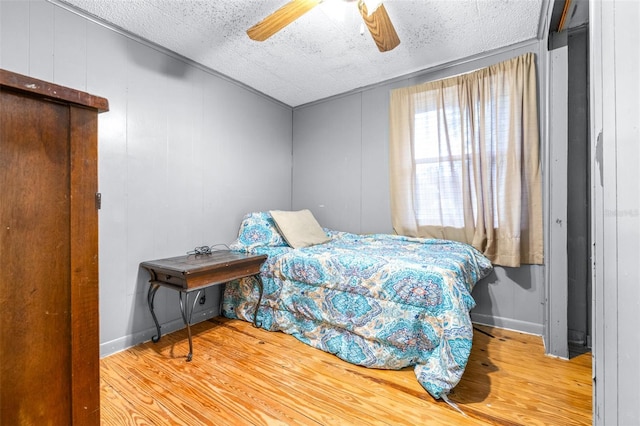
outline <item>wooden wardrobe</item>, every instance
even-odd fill
[[[0,425],[98,425],[100,417],[98,267],[97,136],[98,112],[108,111],[108,101],[102,98],[0,69]]]

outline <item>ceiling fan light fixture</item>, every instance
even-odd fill
[[[394,49],[400,42],[399,38],[384,6],[382,0],[358,0],[358,8],[363,20],[380,52],[385,52]],[[247,30],[247,34],[250,39],[257,41],[264,41],[324,1],[322,0],[291,0]]]

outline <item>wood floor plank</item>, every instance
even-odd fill
[[[332,386],[334,390],[348,387],[352,387],[356,389],[345,389],[345,394],[349,399],[351,395],[365,391],[369,394],[383,392],[387,400],[385,406],[397,399],[399,403],[396,411],[404,411],[408,413],[415,408],[423,408],[425,402],[430,406],[434,405],[434,400],[418,383],[412,368],[404,369],[400,371],[369,369],[349,364],[328,353],[316,350],[310,350],[309,347],[282,333],[275,333],[286,341],[288,346],[281,349],[287,351],[289,358],[299,364],[315,370],[308,373],[304,380],[322,375],[327,375],[330,381],[335,381]],[[276,350],[269,357],[279,357],[283,353]],[[358,400],[363,400],[364,395],[359,395]],[[264,336],[264,330],[256,331]],[[388,392],[390,388],[400,392]],[[243,327],[243,323],[233,323]],[[327,395],[323,394],[322,399],[326,399]],[[416,402],[412,406],[409,402]],[[412,396],[416,401],[411,401]],[[266,335],[271,336],[272,332]],[[442,401],[442,405],[447,407]]]
[[[492,337],[477,332],[474,338],[474,347],[464,377],[452,393],[452,398],[460,402],[463,406],[473,409],[477,407],[497,413],[500,418],[511,417],[518,424],[591,424],[591,384],[590,365],[581,359],[569,361],[546,356],[539,337],[496,329],[492,329],[489,333]],[[483,406],[472,403],[473,400],[495,399],[499,403]],[[472,397],[473,393],[481,389],[490,390],[490,394],[483,398]],[[489,328],[477,327],[488,333]]]
[[[160,378],[167,392],[178,393],[180,401],[188,408],[191,414],[184,415],[192,422],[197,421],[197,424],[206,424],[215,420],[215,424],[275,424],[279,422],[283,424],[294,424],[284,411],[278,411],[254,394],[247,388],[245,380],[238,380],[225,374],[218,374],[208,366],[218,363],[216,359],[203,354],[189,363],[185,362],[184,357],[171,355],[177,347],[173,346],[168,353],[162,352],[158,353],[152,350],[147,342],[147,350],[138,365],[142,370],[155,372],[155,376]],[[255,410],[245,410],[247,403],[259,409]],[[204,417],[199,420],[198,416],[204,413]],[[166,369],[170,374],[162,374]],[[183,353],[180,349],[176,353]],[[164,355],[168,356],[165,361]]]
[[[240,363],[241,358],[262,356],[264,361],[259,364],[243,366],[249,376],[282,377],[277,384],[281,391],[284,390],[286,394],[280,397],[294,396],[293,405],[298,398],[313,399],[313,410],[317,411],[319,406],[329,405],[333,418],[346,410],[352,420],[357,416],[363,424],[373,424],[383,419],[393,424],[398,413],[387,405],[372,408],[368,405],[360,410],[360,401],[376,399],[377,395],[369,382],[362,381],[358,383],[351,380],[345,381],[341,375],[346,371],[341,367],[349,365],[339,360],[339,367],[332,368],[335,357],[320,351],[312,351],[304,356],[295,349],[299,347],[299,342],[289,340],[293,345],[287,352],[287,358],[282,358],[282,348],[270,342],[263,342],[246,335],[235,339],[234,346],[241,345],[240,352],[230,354],[225,361],[232,363]],[[341,398],[337,398],[332,395],[339,389]],[[326,425],[328,418],[317,419]],[[219,346],[224,346],[224,342],[212,341]],[[273,386],[272,382],[266,386]]]
[[[190,425],[193,420],[205,425],[206,418],[200,417],[200,413],[205,411],[216,412],[214,402],[206,405],[195,403],[190,396],[193,388],[176,386],[169,376],[158,375],[155,370],[142,362],[142,358],[135,358],[135,370],[130,370],[126,363],[112,364],[107,372],[110,376],[102,380],[109,383],[135,407],[135,411],[131,412],[132,417],[143,415],[143,423],[138,422],[134,424],[171,424]],[[207,402],[215,400],[208,394],[206,400],[200,398]],[[103,415],[103,424],[120,424],[116,422],[106,422]],[[179,396],[174,398],[165,397],[172,394]],[[233,424],[222,421],[221,424]]]
[[[192,326],[194,352],[193,361],[185,362],[188,347],[185,329],[164,336],[157,344],[147,342],[101,360],[101,404],[102,424],[113,425],[412,425],[420,424],[447,425],[586,425],[591,423],[591,356],[586,354],[567,361],[546,356],[540,337],[477,325],[471,355],[464,377],[449,397],[462,409],[462,414],[440,400],[436,401],[418,383],[411,367],[396,371],[369,369],[344,362],[333,355],[314,349],[283,333],[265,331],[245,322],[218,317]]]

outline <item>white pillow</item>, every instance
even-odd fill
[[[326,242],[330,240],[309,209],[305,209],[298,211],[283,211],[275,210],[269,212],[271,215],[279,231],[282,236],[292,248],[297,248],[306,247]]]

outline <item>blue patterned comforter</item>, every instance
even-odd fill
[[[262,302],[258,314],[258,323],[267,330],[288,332],[304,343],[331,353],[348,362],[372,368],[398,369],[413,365],[419,383],[436,399],[447,393],[460,381],[470,354],[473,332],[469,312],[475,305],[471,292],[476,282],[491,271],[492,265],[486,258],[471,246],[453,241],[413,238],[387,234],[361,235],[326,230],[332,238],[328,243],[293,250],[279,236],[267,213],[253,213],[245,217],[237,240],[231,245],[231,249],[269,255],[261,271],[264,289]],[[252,321],[259,292],[251,277],[227,284],[223,301],[223,314],[228,317]]]

